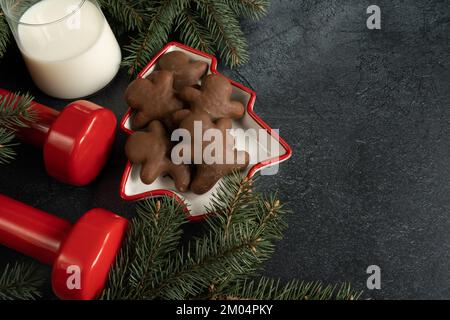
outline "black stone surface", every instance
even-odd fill
[[[450,2],[425,0],[390,1],[338,0],[325,1],[273,0],[269,15],[261,22],[243,22],[250,49],[251,63],[234,70],[222,69],[230,77],[254,89],[258,94],[256,110],[272,127],[278,128],[294,149],[294,156],[282,165],[279,175],[260,179],[260,188],[269,191],[278,190],[281,198],[293,212],[289,218],[290,226],[283,241],[278,243],[276,253],[266,267],[265,274],[286,280],[294,278],[334,283],[349,281],[358,289],[365,289],[365,298],[388,299],[436,299],[450,298]],[[55,182],[44,173],[40,152],[26,146],[20,146],[18,160],[0,169],[0,192],[42,209],[73,221],[90,208],[99,206],[127,215],[134,213],[134,205],[121,200],[117,192],[125,161],[123,151],[124,135],[120,133],[107,167],[96,182],[86,188],[75,188]],[[12,90],[31,91],[41,103],[61,108],[67,103],[44,96],[32,83],[17,50],[12,49],[0,64],[0,86]],[[126,109],[122,96],[129,80],[124,71],[110,85],[90,99],[95,102],[111,108],[120,119]],[[382,30],[372,31],[366,28],[366,8],[372,4],[380,5],[382,12]],[[380,265],[382,273],[382,290],[366,290],[366,268],[371,264]],[[24,257],[0,247],[0,266]],[[47,283],[47,298],[53,298]],[[42,266],[48,277],[50,268]]]

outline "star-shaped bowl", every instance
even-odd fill
[[[250,133],[246,135],[247,142],[243,139],[237,139],[236,149],[248,151],[253,160],[244,172],[250,178],[262,170],[267,170],[290,158],[292,154],[292,149],[279,135],[276,130],[269,127],[254,111],[254,106],[257,94],[252,90],[234,81],[229,79],[233,87],[233,99],[242,102],[246,108],[246,112],[243,118],[233,122],[233,129],[243,129]],[[173,180],[167,176],[162,176],[150,185],[144,184],[140,178],[140,165],[134,165],[128,161],[123,175],[119,193],[123,199],[129,201],[141,200],[150,197],[168,196],[173,197],[185,205],[188,219],[193,221],[203,219],[211,198],[219,186],[220,180],[207,194],[197,195],[191,192],[183,193],[176,191]],[[218,74],[217,67],[217,59],[213,56],[176,42],[171,42],[162,49],[139,74],[137,78],[146,78],[155,70],[159,58],[166,53],[174,51],[181,51],[189,55],[192,60],[206,62],[209,66],[208,74]],[[128,134],[133,134],[132,125],[133,109],[128,109],[121,122],[121,129]]]

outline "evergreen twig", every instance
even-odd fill
[[[209,53],[214,53],[213,45],[213,41],[208,31],[202,24],[201,18],[197,12],[193,10],[189,7],[182,11],[178,17],[176,23],[176,31],[179,31],[180,35],[180,40],[187,45],[198,49],[204,52]]]
[[[241,280],[234,283],[224,291],[227,294],[218,293],[215,299],[228,300],[242,299],[257,300],[343,300],[358,300],[362,293],[356,291],[351,288],[350,284],[343,284],[339,286],[326,286],[319,282],[300,282],[296,280],[291,281],[286,284],[282,285],[280,280],[271,279],[263,277],[257,280]]]
[[[187,4],[187,0],[156,0],[151,2],[151,6],[147,7],[146,20],[148,22],[148,26],[133,39],[129,45],[124,48],[128,55],[124,60],[123,65],[127,67],[131,75],[135,74],[147,64],[155,52],[164,46],[164,44],[168,41],[168,37],[176,17],[184,10]]]
[[[5,97],[0,95],[0,164],[4,164],[7,163],[14,158],[15,153],[12,147],[16,145],[12,142],[15,136],[16,129],[22,127],[26,127],[28,123],[32,122],[36,120],[36,113],[29,108],[33,99],[28,93],[23,96],[19,94],[12,94]]]
[[[0,8],[0,57],[1,59],[4,55],[6,51],[8,44],[9,44],[10,34],[9,28],[6,22],[3,11]]]
[[[205,25],[212,37],[220,56],[229,66],[234,67],[242,64],[248,61],[247,45],[235,14],[225,2],[212,0],[194,0],[197,5],[197,9],[205,23]]]
[[[0,275],[0,300],[34,300],[40,297],[39,286],[43,283],[36,269],[35,265],[27,264],[20,264],[16,263],[14,266],[7,265],[6,267]]]
[[[270,2],[269,0],[221,0],[223,1],[230,6],[230,7],[237,15],[254,20],[260,19],[267,14],[267,12]]]
[[[179,205],[174,199],[168,198],[163,198],[158,201],[150,200],[146,200],[138,204],[136,217],[134,218],[120,252],[116,260],[116,264],[110,273],[109,278],[109,284],[103,294],[103,299],[140,299],[141,295],[152,282],[162,265],[166,260],[168,255],[175,251],[178,247],[182,232],[181,227],[185,222],[183,212]]]
[[[32,110],[30,108],[33,98],[30,94],[21,95],[20,93],[8,94],[10,95],[4,96],[0,95],[0,127],[6,128],[13,131],[20,127],[26,127],[28,122],[32,122],[36,120],[36,113]]]
[[[122,24],[127,31],[140,30],[144,27],[145,23],[145,11],[141,7],[142,1],[138,0],[101,0],[100,3],[104,9],[110,17],[114,17],[115,20]]]
[[[8,163],[12,160],[13,160],[16,154],[12,148],[13,147],[17,145],[17,144],[12,143],[12,142],[15,137],[14,133],[12,131],[8,130],[5,128],[0,128],[0,164],[4,164]]]
[[[279,214],[265,220],[268,211],[257,211],[264,206],[240,206],[244,198],[253,203],[264,200],[257,195],[251,192],[249,180],[242,178],[238,172],[226,178],[213,198],[216,204],[223,200],[221,211],[225,214],[225,220],[219,215],[211,215],[219,211],[210,212],[211,216],[207,233],[203,236],[190,241],[186,250],[182,249],[168,260],[153,288],[145,293],[144,297],[148,299],[184,299],[197,297],[207,291],[212,283],[218,284],[221,280],[239,276],[253,274],[264,260],[269,258],[273,250],[273,242],[281,237],[281,231],[279,227],[284,224],[278,222],[282,212],[281,206],[277,208]],[[227,218],[234,215],[241,216],[231,219]],[[216,205],[212,208],[218,209]]]
[[[115,0],[100,0],[100,3],[111,23],[113,30],[120,34],[127,32],[131,37],[130,43],[125,46],[125,56],[123,63],[131,75],[136,75],[148,62],[168,41],[170,37],[178,37],[180,41],[199,50],[211,53],[217,53],[228,66],[233,67],[238,66],[248,61],[247,46],[238,18],[242,17],[257,20],[263,17],[267,12],[270,0]],[[5,51],[10,37],[8,27],[0,11],[0,59]]]
[[[202,236],[190,239],[185,247],[181,246],[181,226],[183,222],[183,214],[175,202],[157,202],[150,200],[141,203],[129,234],[117,261],[110,274],[110,280],[102,299],[181,299],[256,298],[260,299],[273,298],[317,299],[346,298],[359,298],[347,286],[338,291],[333,287],[305,283],[291,282],[283,287],[277,281],[268,279],[252,280],[263,263],[269,259],[274,250],[274,242],[280,239],[286,226],[284,222],[285,210],[275,196],[264,197],[252,191],[252,182],[236,173],[225,178],[215,194],[209,210],[210,215],[207,221],[208,231]],[[136,236],[138,231],[145,234]]]

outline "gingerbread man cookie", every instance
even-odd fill
[[[191,190],[196,194],[203,194],[209,191],[220,179],[236,170],[242,170],[248,167],[250,158],[248,153],[244,151],[239,151],[235,149],[235,140],[227,130],[231,129],[232,125],[231,119],[223,118],[214,123],[206,112],[192,112],[188,110],[183,110],[176,113],[181,120],[180,127],[189,131],[191,138],[190,144],[188,147],[184,141],[185,148],[190,148],[191,161],[196,165],[196,172],[191,185]],[[203,136],[208,129],[216,129],[220,137],[219,141],[212,139],[214,141],[204,141],[202,138],[202,145],[199,147],[194,145],[196,140],[195,134],[200,132]],[[201,131],[196,130],[195,126],[201,124]],[[204,159],[209,156],[212,159]],[[200,159],[200,163],[196,162]]]
[[[159,120],[164,122],[169,127],[173,126],[167,121],[172,113],[183,108],[183,102],[176,98],[173,86],[174,78],[172,73],[168,71],[154,71],[148,79],[138,79],[133,81],[126,90],[125,97],[129,106],[136,111],[133,121],[133,128],[138,129],[145,127],[153,120]]]
[[[170,158],[171,148],[171,143],[168,137],[165,129],[163,125],[160,121],[154,120],[148,126],[148,132],[135,132],[128,140],[125,147],[125,151],[128,158],[133,164],[142,164],[140,176],[142,181],[146,184],[151,184],[161,175],[169,174],[175,182],[175,186],[178,191],[183,192],[188,191],[190,180],[190,170],[189,166],[183,164],[177,165],[173,164]]]
[[[224,118],[238,119],[243,117],[245,110],[243,104],[237,101],[233,101],[231,98],[232,92],[232,86],[228,79],[221,75],[213,74],[206,77],[200,89],[193,87],[186,87],[180,92],[179,96],[184,100],[191,103],[191,108],[194,112],[201,111],[207,112],[213,120]]]
[[[174,81],[173,86],[176,91],[180,91],[187,87],[197,85],[206,72],[208,67],[208,63],[201,61],[191,61],[188,55],[182,52],[178,51],[173,51],[162,56],[159,61],[159,65],[160,69],[173,72],[174,76]]]
[[[226,176],[236,170],[243,170],[248,167],[250,159],[248,152],[235,150],[234,138],[223,129],[228,125],[222,126],[219,122],[218,126],[224,136],[223,148],[212,151],[212,155],[222,160],[219,163],[209,164],[204,163],[196,166],[195,176],[191,184],[191,190],[196,194],[203,194],[211,190],[221,178]],[[221,155],[217,153],[221,153]]]

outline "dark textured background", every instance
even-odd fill
[[[294,156],[281,166],[281,171],[277,176],[261,178],[262,189],[278,190],[281,198],[293,210],[284,241],[278,243],[276,253],[266,268],[266,274],[287,279],[296,278],[336,283],[350,280],[356,288],[364,289],[367,276],[364,270],[374,263],[382,268],[382,291],[366,291],[367,298],[450,298],[450,2],[425,0],[327,1],[273,0],[269,15],[261,22],[242,22],[249,42],[251,62],[235,70],[223,70],[228,76],[258,91],[256,110],[272,127],[278,128],[294,149]],[[0,169],[0,191],[32,205],[74,221],[88,209],[99,206],[124,214],[132,214],[134,205],[122,202],[118,195],[119,183],[125,162],[123,153],[124,135],[119,134],[110,162],[98,180],[87,188],[76,188],[60,184],[45,175],[40,152],[25,146],[20,147],[17,161]],[[11,50],[0,64],[0,87],[32,92],[40,102],[62,109],[66,102],[46,97],[33,86],[17,50]],[[94,102],[112,108],[120,118],[126,110],[122,96],[129,80],[123,71],[109,87],[91,98]],[[382,8],[382,31],[371,31],[366,28],[366,9],[372,3]],[[5,248],[0,248],[0,266],[23,257]],[[50,269],[43,267],[47,275]]]

